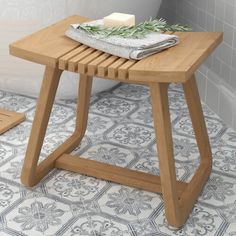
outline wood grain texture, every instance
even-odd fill
[[[102,57],[94,58],[88,63],[90,59],[86,60],[86,58],[79,62],[79,72],[86,73],[88,69],[88,74],[107,78],[120,81],[124,80],[137,83],[138,82],[144,83],[155,82],[162,82],[166,83],[177,82],[186,82],[194,72],[208,56],[219,44],[222,40],[222,33],[212,32],[186,32],[184,33],[176,33],[180,36],[181,44],[154,55],[139,61],[129,60],[113,56],[109,56],[104,53],[100,56]],[[73,64],[73,58],[67,61]],[[69,70],[71,71],[75,69],[75,65]],[[87,56],[89,59],[90,55]]]
[[[129,62],[130,66],[121,70],[120,72],[115,68],[111,67],[109,71],[108,67],[120,58],[110,57],[105,61],[102,60],[93,64],[93,60],[89,62],[85,60],[84,63],[80,63],[80,67],[83,73],[87,68],[91,75],[96,75],[106,77],[109,73],[113,79],[126,79],[135,82],[141,81],[142,82],[185,82],[196,70],[216,47],[219,45],[223,38],[223,34],[218,32],[180,32],[176,33],[180,38],[180,44],[174,47],[168,49],[160,53],[153,55],[135,63],[133,61]],[[79,43],[66,37],[64,34],[71,23],[81,23],[89,20],[90,19],[78,16],[71,16],[55,24],[33,34],[10,45],[10,52],[11,54],[28,60],[54,67],[59,63],[61,69],[67,69],[71,71],[77,71],[77,66],[78,62],[95,51],[90,48],[89,54],[84,55],[84,51],[76,57],[71,58],[70,55],[77,55],[74,51],[78,50]],[[66,68],[66,63],[70,64],[68,68]]]
[[[78,70],[78,65],[79,61],[80,61],[89,56],[96,50],[92,48],[88,48],[76,56],[69,60],[68,65],[68,70],[72,72],[77,72]]]
[[[0,135],[12,128],[24,121],[26,119],[25,114],[16,112],[15,111],[11,111],[1,108],[0,109]]]
[[[56,167],[59,168],[92,176],[98,178],[115,182],[121,184],[134,187],[143,189],[152,192],[157,192],[161,193],[162,192],[161,188],[161,184],[160,177],[155,175],[150,174],[132,170],[126,168],[115,166],[109,164],[103,163],[93,160],[91,160],[70,155],[63,155],[57,159],[56,163]],[[184,191],[187,186],[185,182],[178,181],[177,184],[179,195]]]
[[[78,44],[81,45],[72,51],[61,57],[60,56],[59,63],[59,69],[63,70],[67,70],[68,68],[68,61],[85,50],[88,48],[87,46],[83,45]]]
[[[200,165],[197,170],[194,176],[190,182],[187,189],[181,196],[181,204],[183,207],[183,214],[186,216],[191,212],[193,204],[197,201],[197,199],[208,179],[210,175],[212,168],[212,155],[211,148],[208,135],[201,104],[200,97],[199,95],[195,77],[193,74],[192,77],[185,83],[183,85],[185,95],[189,111],[192,122],[195,135],[200,155]]]
[[[168,49],[160,53],[153,55],[142,60],[138,62],[133,66],[129,70],[129,79],[137,81],[139,80],[143,81],[143,80],[151,82],[185,82],[198,68],[217,46],[222,42],[223,38],[223,33],[217,32],[183,32],[181,33],[176,33],[180,38],[180,44],[174,47]]]
[[[127,63],[127,59],[121,58],[120,58],[108,67],[108,76],[109,78],[113,78],[113,79],[117,77],[118,75],[118,70],[120,66],[122,66],[126,61]]]
[[[62,71],[56,68],[46,67],[38,101],[35,114],[27,149],[26,154],[24,161],[21,178],[22,183],[28,186],[33,186],[35,183],[35,177],[37,165],[47,127],[52,108],[60,78]]]
[[[122,79],[126,79],[124,80],[128,79],[129,72],[129,68],[133,66],[136,62],[135,60],[129,60],[126,62],[118,68],[118,78]]]
[[[89,63],[88,66],[88,70],[87,74],[91,76],[93,76],[97,74],[98,72],[97,67],[98,69],[98,65],[105,61],[105,60],[112,55],[105,53],[103,53],[103,54],[94,60]]]
[[[179,197],[177,191],[175,164],[173,150],[173,146],[171,126],[168,98],[168,84],[151,83],[150,86],[151,97],[153,117],[155,130],[156,134],[158,154],[159,159],[160,173],[161,180],[162,190],[164,201],[165,213],[169,223],[172,225],[179,226],[179,220],[181,219],[181,215],[179,211]]]
[[[79,43],[73,40],[72,40],[65,36],[65,32],[68,28],[70,24],[76,23],[80,23],[85,22],[91,20],[85,17],[77,16],[72,16],[67,18],[28,36],[18,41],[11,44],[10,47],[10,54],[21,58],[41,64],[47,65],[51,67],[57,67],[58,59],[64,55],[78,47]]]
[[[102,77],[106,77],[108,72],[108,67],[117,60],[120,58],[116,56],[112,56],[108,58],[100,64],[98,65],[97,74],[98,76]]]
[[[102,52],[97,50],[85,58],[83,60],[79,61],[78,66],[78,72],[84,74],[86,74],[87,73],[88,65],[90,62],[99,57],[102,53]]]
[[[64,33],[71,23],[81,23],[90,19],[77,16],[72,16],[14,43],[9,46],[11,54],[25,59],[46,65],[46,68],[34,120],[21,175],[22,183],[28,186],[34,186],[51,170],[56,167],[77,172],[143,189],[150,191],[163,193],[163,197],[166,217],[169,224],[175,227],[181,227],[186,221],[211,172],[212,158],[210,145],[199,96],[194,73],[203,62],[220,43],[224,34],[216,32],[192,32],[178,33],[181,44],[139,61],[128,60],[100,52],[65,37]],[[71,156],[69,153],[79,144],[83,137],[86,129],[92,83],[93,78],[87,75],[96,75],[108,79],[119,80],[127,83],[146,84],[150,86],[154,126],[157,139],[157,147],[159,155],[160,171],[160,177],[106,164]],[[176,180],[176,175],[171,126],[168,98],[168,85],[173,82],[181,82],[183,86],[201,158],[200,164],[190,183],[187,184]],[[60,77],[63,69],[81,73],[80,80],[76,124],[74,133],[38,166],[38,161]]]
[[[81,141],[84,136],[86,129],[88,117],[88,113],[91,94],[92,84],[93,78],[89,76],[84,75],[80,75],[79,91],[78,92],[79,96],[78,97],[77,107],[76,122],[74,131],[72,135],[63,143],[58,147],[44,160],[38,165],[34,179],[34,183],[37,183],[54,168],[55,168],[55,162],[57,158],[66,153],[68,154],[69,153],[73,151],[79,145]]]
[[[72,151],[78,146],[82,139],[86,130],[89,104],[91,94],[92,82],[92,78],[85,75],[81,75],[80,78],[79,93],[77,109],[77,118],[76,123],[75,130],[71,137],[69,138],[54,151],[43,161],[38,165],[38,160],[43,143],[53,103],[55,98],[55,94],[57,89],[61,72],[60,70],[47,67],[45,71],[44,79],[43,81],[34,119],[30,137],[24,162],[22,171],[21,180],[24,185],[29,186],[33,186],[39,182],[45,175],[55,167],[55,160],[63,154],[68,153]]]

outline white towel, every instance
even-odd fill
[[[117,36],[102,37],[99,35],[87,33],[87,32],[78,28],[80,24],[72,24],[65,34],[72,39],[77,41],[88,46],[107,53],[124,58],[136,60],[140,60],[146,57],[161,51],[167,48],[177,45],[180,41],[178,36],[174,35],[163,34],[158,32],[152,32],[148,34],[143,38],[125,38]],[[103,20],[98,20],[89,22],[85,24],[92,25],[103,25]]]

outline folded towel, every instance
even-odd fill
[[[79,24],[72,24],[65,34],[72,39],[77,41],[88,46],[107,53],[124,58],[136,60],[140,60],[146,57],[161,51],[167,48],[177,45],[179,42],[179,37],[175,35],[170,35],[157,32],[152,32],[148,34],[143,38],[125,38],[118,36],[101,37],[101,35],[91,34],[83,30],[79,29]],[[85,24],[92,25],[103,25],[103,20],[96,20]]]

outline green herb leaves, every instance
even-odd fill
[[[167,32],[165,31],[175,32],[179,31],[183,32],[187,31],[191,31],[191,27],[184,25],[178,24],[170,25],[163,19],[154,19],[156,20],[151,20],[143,22],[135,26],[130,27],[126,26],[118,27],[108,27],[100,26],[85,24],[80,24],[79,29],[83,30],[90,34],[101,36],[101,37],[118,36],[125,38],[144,38],[148,33],[153,32]]]

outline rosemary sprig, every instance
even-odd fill
[[[148,33],[153,32],[164,32],[168,31],[173,32],[182,31],[180,32],[190,31],[191,29],[188,25],[184,25],[180,24],[169,25],[165,20],[161,18],[162,19],[158,19],[141,22],[141,23],[135,26],[127,27],[129,26],[115,27],[111,27],[97,26],[86,24],[80,24],[79,29],[83,30],[90,34],[101,36],[101,37],[118,36],[125,38],[144,38]]]

